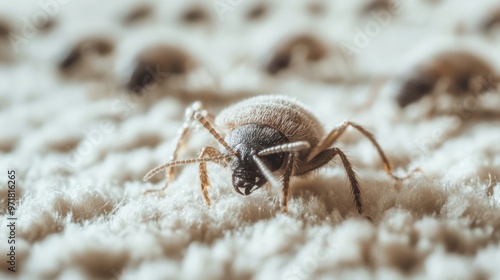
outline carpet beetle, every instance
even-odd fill
[[[215,118],[206,112],[199,101],[186,110],[186,121],[179,134],[174,151],[169,162],[153,169],[144,176],[144,182],[165,169],[170,183],[174,178],[176,166],[194,163],[199,163],[199,177],[204,198],[207,204],[211,204],[207,189],[210,185],[207,173],[206,162],[215,162],[231,169],[233,190],[242,195],[248,195],[260,188],[266,183],[282,189],[282,210],[287,211],[290,177],[304,175],[325,165],[338,155],[349,180],[356,208],[359,213],[363,212],[360,186],[355,171],[347,157],[339,148],[331,147],[349,126],[356,129],[369,139],[377,150],[384,164],[385,170],[392,178],[399,180],[405,179],[393,175],[391,165],[374,136],[358,124],[346,121],[326,135],[320,122],[304,104],[296,100],[283,96],[258,96],[237,103],[225,109]],[[203,148],[197,159],[178,160],[179,150],[187,139],[189,131],[196,121],[210,132],[220,145],[219,149],[209,146]],[[163,191],[166,186],[162,189],[153,191]],[[208,120],[215,120],[214,124]]]
[[[73,74],[77,73],[81,76],[84,76],[84,72],[94,73],[94,76],[100,77],[105,59],[104,58],[109,56],[114,52],[115,46],[114,42],[107,38],[92,36],[81,40],[71,47],[67,53],[63,57],[58,66],[60,71],[65,74]]]
[[[180,48],[168,45],[158,45],[144,49],[139,53],[135,59],[133,69],[126,85],[127,89],[135,93],[139,93],[145,88],[154,83],[160,83],[170,78],[186,75],[195,68],[195,60],[186,52]]]
[[[425,96],[447,93],[457,97],[463,96],[469,94],[484,92],[490,90],[495,90],[497,77],[495,71],[489,64],[481,58],[467,51],[450,51],[438,55],[417,65],[403,84],[396,98],[399,107],[403,108],[419,100]]]
[[[288,39],[278,46],[266,67],[266,70],[269,74],[274,75],[294,65],[293,61],[299,60],[304,63],[314,63],[319,61],[326,57],[329,49],[317,38],[307,34],[301,34]]]

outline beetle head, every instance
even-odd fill
[[[236,151],[237,155],[231,158],[229,162],[232,174],[232,181],[235,191],[243,195],[248,195],[263,186],[268,180],[262,170],[255,158],[259,152],[267,148],[279,145],[288,142],[287,138],[278,131],[267,126],[252,124],[236,127],[225,139],[228,144]],[[284,161],[285,153],[276,153],[263,156],[258,156],[258,160],[260,160],[268,171],[273,172],[280,169]]]
[[[239,153],[231,160],[230,165],[232,172],[232,181],[235,191],[243,195],[248,195],[261,187],[268,182],[265,176],[259,168],[254,158],[261,149],[249,146],[245,144],[239,144],[235,150]],[[276,171],[283,165],[284,157],[284,153],[279,153],[260,157],[265,166],[272,172]]]

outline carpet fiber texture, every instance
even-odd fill
[[[500,29],[484,31],[484,23],[498,5],[497,1],[393,1],[388,7],[378,4],[366,9],[370,1],[175,1],[44,1],[0,2],[0,21],[11,28],[9,35],[0,35],[0,207],[0,279],[447,279],[500,279],[500,124],[500,95],[496,92],[440,103],[440,114],[426,114],[434,101],[426,98],[400,111],[394,98],[403,81],[419,61],[445,50],[464,49],[483,57],[496,71],[500,71]],[[214,115],[245,98],[267,94],[287,95],[306,104],[328,132],[347,119],[360,124],[375,135],[399,177],[418,167],[422,171],[400,183],[386,173],[377,151],[366,137],[350,127],[335,145],[346,153],[359,175],[365,218],[357,213],[347,178],[338,158],[307,176],[292,178],[288,214],[280,211],[281,189],[264,188],[244,197],[236,193],[231,184],[231,170],[208,162],[210,208],[204,203],[196,164],[181,167],[163,195],[143,194],[145,190],[161,188],[166,180],[161,174],[146,183],[141,180],[149,170],[168,161],[179,129],[183,126],[184,111],[197,99]],[[175,46],[190,54],[194,69],[186,75],[151,85],[141,96],[124,90],[136,54],[143,49],[160,44]],[[301,62],[300,48],[291,68],[273,76],[265,73],[265,65],[278,45],[291,36],[304,33],[318,37],[324,44],[327,56],[312,66]],[[72,70],[61,73],[58,65],[74,44],[88,37],[100,37],[111,41],[111,52],[87,52]],[[204,145],[219,145],[202,127],[196,127],[179,158],[196,158]],[[15,169],[15,193],[8,177],[7,171]]]

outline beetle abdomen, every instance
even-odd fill
[[[260,124],[269,126],[283,133],[291,142],[296,141],[308,141],[312,146],[317,145],[324,134],[323,128],[320,123],[310,110],[303,104],[297,100],[283,96],[258,96],[240,102],[223,110],[217,117],[215,122],[218,127],[231,131],[236,127],[247,124]]]

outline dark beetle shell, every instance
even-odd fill
[[[147,5],[142,5],[136,7],[126,15],[123,19],[123,24],[128,25],[134,24],[145,19],[149,18],[153,14],[153,10],[151,6]]]
[[[39,27],[39,31],[40,30],[44,32],[49,32],[51,31],[57,26],[58,22],[57,20],[53,19],[48,19],[44,24]]]
[[[391,9],[392,1],[390,0],[371,0],[363,9],[363,13],[368,14],[373,11],[387,11],[387,10]]]
[[[173,46],[162,45],[149,48],[142,51],[137,57],[133,72],[127,83],[127,88],[132,91],[137,93],[144,89],[145,87],[154,83],[161,83],[169,77],[183,75],[189,72],[193,67],[194,63],[190,55],[181,49]]]
[[[0,21],[0,40],[3,39],[7,39],[10,32],[12,32],[11,27],[6,22]]]
[[[102,56],[108,55],[114,51],[114,43],[108,39],[102,38],[88,38],[79,42],[73,47],[59,64],[59,69],[64,72],[76,66],[86,55],[91,54],[96,54]]]
[[[10,32],[10,28],[6,23],[2,22],[0,22],[0,38],[7,38],[7,36],[8,36]]]
[[[263,2],[256,4],[252,7],[249,10],[246,14],[246,19],[249,21],[254,21],[262,18],[263,17],[264,17],[268,10],[268,6],[264,3]]]
[[[185,11],[181,18],[182,22],[188,24],[205,23],[210,21],[210,17],[206,10],[202,7],[198,6],[193,6],[191,7]]]
[[[13,48],[10,46],[9,41],[9,36],[10,32],[12,32],[11,26],[6,22],[0,20],[0,64],[11,61],[14,57],[12,52]]]
[[[305,51],[307,61],[311,62],[315,62],[319,61],[324,58],[327,54],[327,48],[316,38],[312,36],[308,35],[300,35],[292,38],[288,40],[278,47],[273,56],[271,60],[267,66],[267,72],[271,74],[276,74],[281,71],[289,67],[292,60],[294,54],[297,50],[301,49]]]

